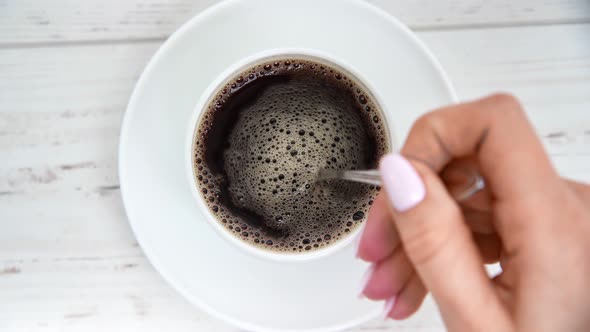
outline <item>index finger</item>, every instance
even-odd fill
[[[401,153],[409,158],[421,161],[438,173],[453,159],[471,156],[475,156],[480,166],[480,170],[495,200],[505,201],[525,197],[533,193],[543,192],[551,181],[558,182],[558,177],[532,127],[519,103],[514,97],[504,94],[499,94],[471,102],[449,106],[429,113],[419,119],[412,128]]]
[[[357,249],[357,257],[368,262],[378,262],[390,256],[399,245],[399,238],[394,226],[389,208],[387,198],[385,194],[382,192],[377,195],[369,211],[368,217],[359,241]]]

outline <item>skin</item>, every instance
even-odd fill
[[[510,95],[498,94],[479,100],[438,109],[423,116],[415,123],[401,152],[418,173],[426,189],[426,196],[417,206],[402,212],[396,211],[385,192],[380,193],[372,207],[359,244],[358,258],[374,263],[374,270],[362,293],[371,300],[386,300],[396,296],[394,307],[386,314],[392,319],[405,319],[417,311],[428,292],[432,293],[449,331],[590,331],[590,186],[559,178],[518,101]],[[486,180],[486,189],[459,204],[449,194],[459,170],[467,167],[477,171]],[[500,262],[503,272],[491,280],[486,273],[482,264]]]

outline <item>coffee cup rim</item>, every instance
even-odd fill
[[[359,237],[364,225],[357,227],[346,237],[325,247],[307,252],[288,253],[274,252],[256,247],[236,237],[219,222],[208,206],[203,196],[199,193],[194,168],[193,156],[195,131],[207,106],[215,94],[228,79],[237,73],[257,63],[275,58],[281,58],[290,57],[308,59],[318,62],[323,62],[348,74],[356,81],[365,88],[381,111],[381,116],[386,124],[384,128],[389,139],[388,145],[393,151],[398,145],[392,132],[393,126],[387,117],[383,102],[376,90],[353,66],[322,51],[305,48],[274,48],[250,55],[235,62],[217,76],[208,86],[202,94],[193,110],[188,126],[185,142],[185,168],[193,198],[197,201],[198,208],[209,225],[213,227],[222,238],[236,246],[241,250],[256,257],[277,262],[306,262],[330,256],[349,246]]]

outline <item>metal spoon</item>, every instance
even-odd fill
[[[368,184],[377,186],[381,185],[381,178],[378,170],[345,170],[321,169],[318,173],[316,181],[337,180],[344,180]],[[451,194],[456,201],[464,201],[485,187],[485,181],[478,173],[474,172],[470,181],[460,188],[451,190]]]

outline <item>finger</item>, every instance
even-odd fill
[[[397,294],[407,282],[414,273],[414,270],[405,253],[400,247],[389,257],[383,261],[376,263],[373,268],[362,293],[366,297],[373,300],[378,300],[387,299]]]
[[[569,180],[565,180],[568,185],[576,194],[586,207],[590,208],[590,185],[576,182]]]
[[[461,209],[466,222],[468,226],[472,231],[476,233],[487,234],[495,234],[495,229],[493,224],[491,212],[487,211],[482,211],[462,206]]]
[[[484,177],[497,205],[506,202],[517,202],[548,191],[561,186],[557,176],[543,148],[519,103],[514,97],[500,94],[472,102],[450,106],[430,113],[420,118],[412,128],[402,150],[403,155],[422,161],[431,167],[435,173],[439,172],[453,159],[474,155]],[[497,231],[503,231],[506,236],[517,236],[510,231],[516,227],[522,229],[539,226],[539,221],[532,223],[524,218],[520,218],[504,225]]]
[[[460,202],[461,206],[469,208],[476,210],[485,211],[491,210],[492,197],[488,187],[484,187],[484,188],[465,200]],[[586,206],[590,207],[590,185],[577,182],[566,179],[562,179],[578,196],[583,202]],[[449,176],[443,172],[441,176],[447,187],[452,186],[454,182],[449,184],[447,181],[458,181],[456,180],[449,180],[444,176]]]
[[[396,320],[406,319],[416,312],[421,305],[427,295],[427,291],[424,285],[421,281],[418,275],[414,274],[395,299],[395,303],[391,311],[385,315]]]
[[[460,202],[461,206],[468,207],[475,210],[487,211],[491,210],[492,206],[492,197],[489,188],[485,187],[480,190],[464,200]]]
[[[454,197],[462,196],[466,191],[473,187],[474,183],[479,180],[480,176],[479,166],[476,159],[472,156],[451,160],[440,173],[441,178],[450,193]],[[475,209],[486,210],[490,209],[491,201],[488,190],[484,187],[469,197],[461,201],[461,204]]]
[[[502,247],[500,239],[497,235],[493,234],[473,234],[473,238],[478,248],[483,261],[486,264],[490,264],[498,262],[501,253]]]
[[[513,298],[514,291],[513,287],[514,283],[514,280],[510,280],[509,276],[506,272],[502,272],[494,277],[492,280],[494,284],[496,293],[497,295],[504,304],[508,306],[514,303]]]
[[[391,219],[391,214],[389,210],[386,195],[381,192],[375,199],[372,205],[367,218],[366,224],[359,240],[357,251],[357,257],[369,262],[376,262],[384,259],[392,254],[399,244],[399,239],[396,231]]]
[[[491,317],[502,317],[504,313],[500,303],[496,297],[491,283],[483,266],[483,262],[469,230],[464,221],[459,207],[450,196],[438,176],[427,166],[418,162],[412,164],[401,155],[387,155],[381,160],[380,169],[382,180],[391,205],[393,218],[405,251],[424,284],[432,293],[438,304],[448,326],[477,327]],[[487,315],[483,318],[479,309],[485,307]],[[491,324],[496,322],[486,321]]]
[[[496,232],[490,211],[490,208],[486,208],[490,202],[489,193],[483,190],[468,200],[461,202],[461,207],[466,223],[473,232],[483,234],[495,234]],[[574,191],[584,204],[590,208],[590,186],[572,181],[568,180],[564,180],[570,189]],[[489,202],[483,204],[473,203],[473,199],[480,200],[484,202]]]

